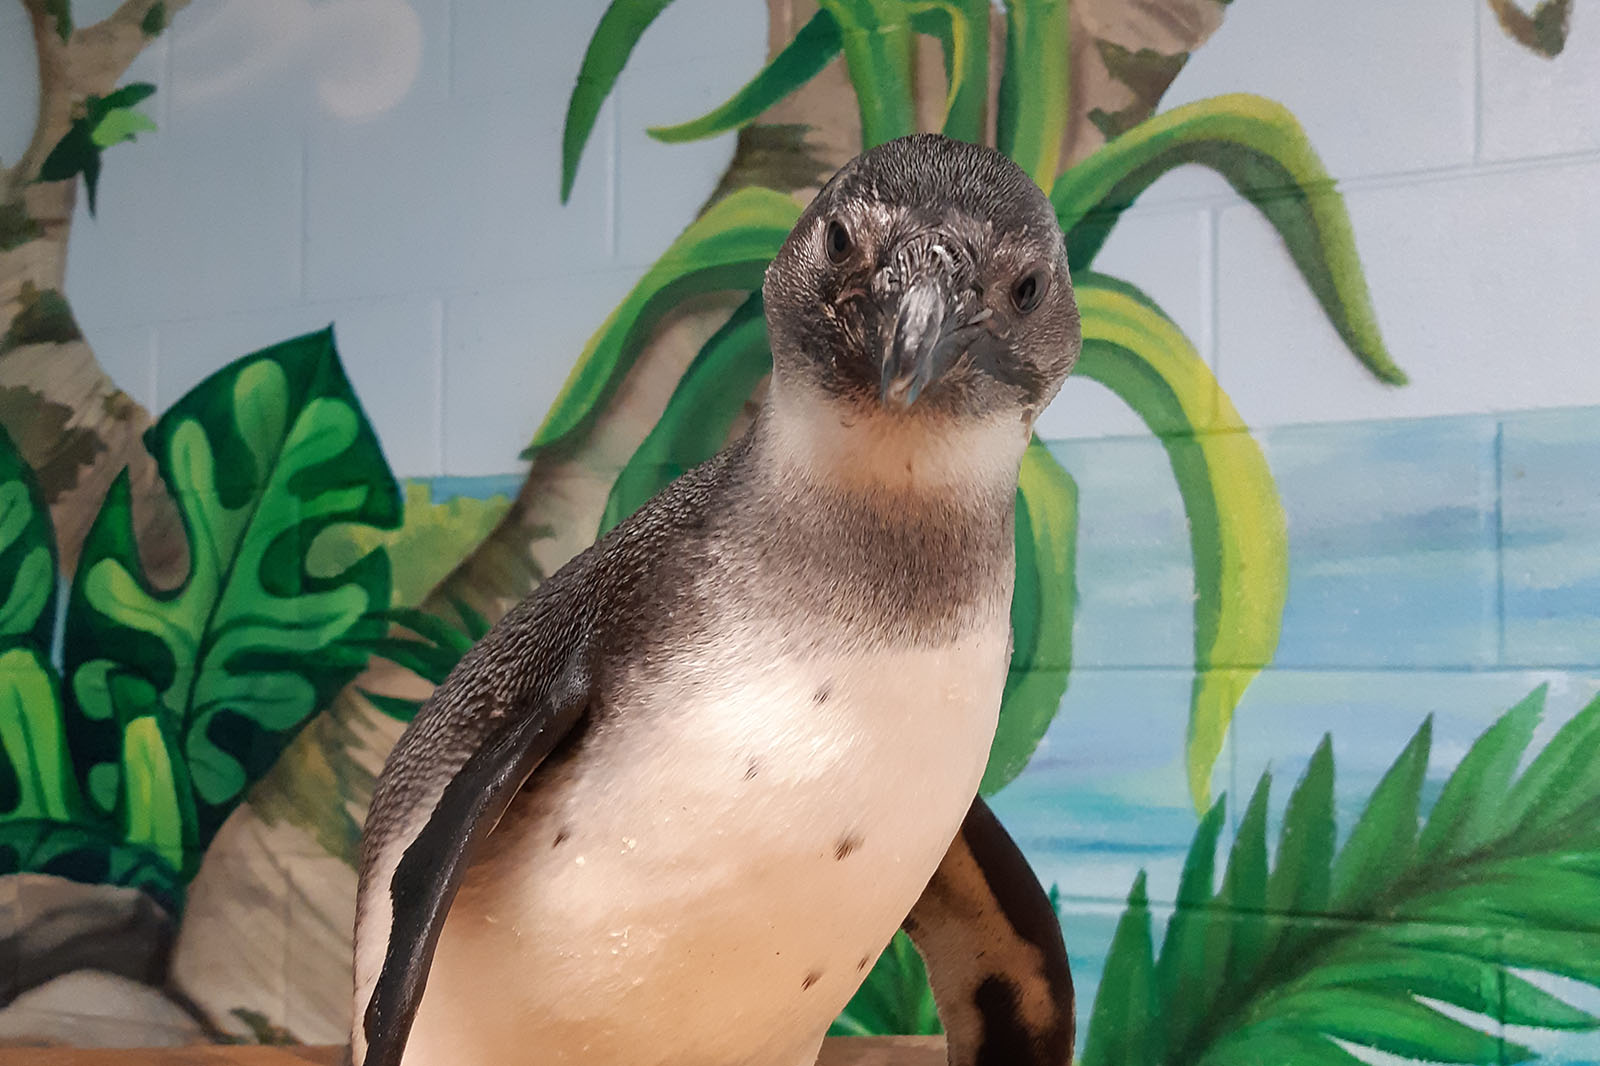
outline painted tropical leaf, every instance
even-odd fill
[[[952,138],[981,143],[985,134],[989,76],[990,0],[912,0],[911,26],[915,31],[938,39],[942,45],[948,90],[942,132]]]
[[[484,616],[462,601],[454,600],[450,603],[458,619],[452,621],[419,608],[395,608],[374,616],[384,625],[383,635],[366,638],[360,642],[369,651],[410,671],[436,687],[442,683],[469,649],[489,631],[491,625]],[[374,693],[363,689],[361,694],[382,712],[400,721],[411,721],[424,701]],[[412,636],[397,635],[387,631],[392,625],[411,632]]]
[[[829,1036],[937,1035],[943,1032],[924,964],[909,937],[902,931],[897,931],[841,1014],[830,1026]]]
[[[1087,1037],[1084,1066],[1116,1063],[1221,1064],[1247,1062],[1359,1063],[1349,1046],[1419,1061],[1487,1064],[1530,1060],[1535,1052],[1502,1036],[1499,1024],[1558,1032],[1600,1030],[1600,1019],[1571,1003],[1551,977],[1600,988],[1600,934],[1592,904],[1600,890],[1600,697],[1583,709],[1517,774],[1543,706],[1543,686],[1503,715],[1461,758],[1426,817],[1420,816],[1432,723],[1426,720],[1376,787],[1342,847],[1335,851],[1332,738],[1325,737],[1288,802],[1272,867],[1267,863],[1266,810],[1271,775],[1263,775],[1239,826],[1219,891],[1211,892],[1221,801],[1198,830],[1183,877],[1177,910],[1156,955],[1141,872],[1114,938]],[[1340,921],[1316,921],[1318,914],[1338,914]]]
[[[1068,6],[1065,0],[1009,0],[1005,3],[1007,26],[1006,58],[999,89],[997,117],[997,147],[1026,171],[1044,189],[1049,190],[1057,175],[1061,145],[1067,121],[1069,103],[1068,58]]]
[[[1190,709],[1187,763],[1191,793],[1199,809],[1209,806],[1209,780],[1235,707],[1249,683],[1276,653],[1288,583],[1286,522],[1267,460],[1206,365],[1179,329],[1133,286],[1102,275],[1085,274],[1076,281],[1084,335],[1083,351],[1075,372],[1109,387],[1145,421],[1166,450],[1188,517],[1195,572],[1195,676]]]
[[[31,470],[4,429],[0,427],[0,574],[8,575],[10,583],[0,598],[0,649],[25,644],[43,653],[49,650],[55,619],[57,557],[50,516],[41,490]]]
[[[67,180],[83,175],[90,214],[95,215],[102,151],[112,145],[134,139],[137,133],[156,130],[156,124],[134,106],[156,92],[153,84],[140,82],[124,86],[103,97],[90,94],[84,101],[82,114],[74,118],[68,130],[42,162],[37,181],[48,182]]]
[[[1391,384],[1405,384],[1407,375],[1392,361],[1379,330],[1344,202],[1297,119],[1282,105],[1254,94],[1230,94],[1185,105],[1151,118],[1115,138],[1056,179],[1051,196],[1068,243],[1069,258],[1075,272],[1088,269],[1122,213],[1158,178],[1185,163],[1212,168],[1261,211],[1283,239],[1295,264],[1347,346],[1377,378]]]
[[[756,385],[771,369],[771,355],[767,343],[763,301],[757,291],[706,341],[678,383],[662,415],[613,483],[598,531],[602,536],[679,476],[714,456],[723,446]]]
[[[1016,569],[1011,611],[1013,650],[996,733],[979,792],[987,797],[1001,790],[1025,768],[1060,707],[1070,671],[1076,600],[1077,487],[1074,481],[1036,436],[1024,454],[1019,476],[1015,522]]]
[[[712,137],[744,126],[816,76],[839,54],[842,44],[839,25],[830,12],[824,9],[816,12],[787,45],[763,67],[761,71],[727,101],[702,117],[677,125],[647,129],[648,134],[661,142],[676,143]]]
[[[248,785],[267,769],[300,726],[362,668],[367,654],[358,642],[376,626],[371,614],[389,606],[389,562],[378,549],[337,573],[312,575],[304,564],[310,543],[337,522],[393,528],[400,519],[400,494],[373,433],[338,363],[331,329],[290,340],[237,361],[207,379],[171,407],[145,436],[189,535],[190,572],[177,588],[159,589],[144,574],[133,539],[132,500],[126,475],[115,483],[86,539],[69,604],[65,654],[69,735],[84,790],[98,809],[118,817],[130,842],[152,848],[186,872]]]
[[[94,823],[65,823],[51,819],[0,819],[0,873],[25,872],[50,874],[85,884],[111,884],[141,889],[171,913],[180,909],[184,885],[176,870],[156,850],[124,842],[117,833]]]
[[[569,103],[563,130],[561,200],[564,204],[570,195],[582,153],[603,105],[616,83],[634,47],[647,28],[670,4],[672,0],[612,0],[602,16],[586,50]]]
[[[860,112],[863,150],[916,131],[912,85],[912,31],[909,8],[899,0],[819,0],[819,7],[830,12],[839,26],[843,50]]]
[[[631,365],[651,329],[686,297],[713,291],[759,289],[765,268],[778,251],[801,212],[794,199],[766,188],[748,187],[724,197],[688,226],[600,327],[585,348],[522,458],[531,458],[539,451],[556,447],[582,427],[604,403]]]

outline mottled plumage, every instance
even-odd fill
[[[1060,386],[1078,352],[1077,323],[1060,235],[1043,194],[998,154],[931,136],[894,141],[853,161],[812,201],[769,271],[765,291],[775,368],[766,403],[746,437],[673,484],[543,584],[472,649],[402,735],[380,779],[365,831],[357,921],[353,1058],[364,1066],[592,1062],[650,1066],[802,1066],[902,920],[928,958],[957,1064],[1064,1064],[1071,1055],[1071,991],[1058,929],[1040,919],[1042,895],[1014,846],[976,798],[1008,665],[1015,476],[1035,416]]]

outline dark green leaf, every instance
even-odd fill
[[[1268,881],[1268,909],[1277,914],[1308,915],[1321,912],[1328,902],[1336,829],[1333,812],[1334,767],[1330,736],[1324,735],[1287,804],[1276,855],[1277,863]]]
[[[324,529],[341,522],[392,528],[400,522],[400,496],[375,437],[338,362],[330,329],[278,344],[228,365],[176,402],[145,437],[189,532],[191,569],[178,588],[159,589],[146,577],[133,539],[132,502],[126,475],[117,481],[86,538],[69,605],[65,660],[69,677],[70,735],[85,782],[105,763],[123,775],[121,816],[130,827],[143,825],[163,854],[204,845],[253,780],[263,773],[303,723],[366,664],[363,640],[382,632],[373,616],[388,606],[389,561],[378,549],[336,574],[313,576],[305,567],[306,549]],[[142,774],[154,781],[153,792],[136,786]]]
[[[1333,835],[1331,747],[1325,737],[1289,804],[1266,899],[1271,920],[1289,931],[1251,945],[1244,919],[1252,902],[1236,891],[1258,874],[1265,777],[1243,820],[1221,892],[1209,901],[1199,889],[1215,827],[1202,823],[1180,887],[1180,903],[1156,969],[1163,990],[1168,1028],[1189,1033],[1179,1046],[1151,1048],[1149,1035],[1128,1022],[1113,1030],[1100,1020],[1101,995],[1087,1040],[1106,1060],[1206,1064],[1352,1063],[1332,1040],[1395,1055],[1435,1062],[1491,1063],[1531,1058],[1531,1050],[1505,1041],[1493,1027],[1453,1017],[1446,1008],[1546,1030],[1594,1031],[1600,1019],[1524,976],[1526,972],[1552,974],[1600,987],[1600,924],[1593,903],[1600,891],[1600,780],[1579,771],[1564,779],[1572,764],[1593,758],[1589,707],[1555,737],[1510,791],[1526,788],[1515,818],[1496,821],[1482,815],[1505,807],[1504,791],[1544,696],[1538,690],[1502,716],[1468,751],[1436,804],[1427,851],[1415,847],[1418,797],[1430,746],[1431,720],[1425,722],[1378,785],[1333,866],[1331,909],[1362,920],[1322,915]],[[1179,918],[1209,910],[1235,916],[1231,936],[1210,935],[1203,958],[1194,958],[1194,920],[1179,928]],[[1173,982],[1179,972],[1216,977],[1226,969],[1221,991]],[[1124,923],[1143,916],[1143,900],[1124,915]],[[1522,827],[1531,819],[1544,828],[1531,835]]]
[[[81,173],[84,178],[90,216],[94,216],[97,205],[97,185],[100,172],[100,148],[94,143],[89,123],[84,118],[73,121],[68,131],[53,148],[41,165],[38,182],[69,181]]]
[[[761,187],[742,188],[719,201],[687,227],[596,332],[582,354],[522,458],[531,458],[543,449],[555,447],[587,425],[630,368],[651,328],[688,296],[715,291],[758,291],[766,268],[799,216],[800,208],[792,198]]]
[[[1266,835],[1267,808],[1271,782],[1271,774],[1263,774],[1240,822],[1217,901],[1219,912],[1206,946],[1206,957],[1211,960],[1226,960],[1223,983],[1214,973],[1205,997],[1207,1007],[1210,1001],[1253,979],[1266,954],[1269,929],[1267,906],[1268,862]]]
[[[1382,894],[1413,858],[1417,836],[1420,793],[1431,746],[1432,717],[1428,718],[1381,780],[1333,865],[1330,893],[1330,911],[1341,914],[1360,913],[1359,900]]]
[[[157,0],[146,12],[140,23],[141,33],[148,38],[153,38],[160,35],[167,26],[167,13],[165,3],[161,0]]]
[[[131,108],[153,95],[156,90],[155,84],[144,82],[135,82],[119,88],[104,97],[89,96],[85,104],[87,115],[91,126],[100,121],[113,111]]]
[[[1165,1033],[1161,1040],[1166,1049],[1183,1047],[1200,1018],[1206,1013],[1209,997],[1217,986],[1217,974],[1212,971],[1206,955],[1214,923],[1228,920],[1212,907],[1216,853],[1225,812],[1225,799],[1219,799],[1206,814],[1196,831],[1182,871],[1173,914],[1167,926],[1155,972]],[[1226,943],[1217,963],[1226,961]]]
[[[571,192],[580,158],[602,106],[614,87],[633,49],[646,29],[670,4],[672,0],[612,0],[600,20],[586,50],[568,106],[563,132],[561,199],[565,203]]]
[[[1163,1060],[1159,1037],[1161,1020],[1145,874],[1142,870],[1134,881],[1125,910],[1116,926],[1094,1003],[1082,1058],[1082,1066],[1150,1066]]]
[[[31,470],[4,429],[0,427],[0,574],[8,575],[9,584],[0,600],[0,649],[24,645],[48,656],[54,626],[57,585],[57,556],[49,512],[41,490]]]
[[[729,433],[756,385],[771,369],[771,356],[767,345],[763,302],[757,291],[708,339],[679,381],[663,413],[612,485],[599,529],[602,536],[682,473],[713,457],[726,443]]]
[[[1511,789],[1497,818],[1499,826],[1529,835],[1545,832],[1573,813],[1579,805],[1589,802],[1600,789],[1600,697],[1595,698],[1557,733]]]
[[[647,132],[659,141],[671,143],[707,138],[744,126],[817,75],[839,54],[841,47],[839,25],[826,9],[816,12],[790,43],[751,80],[724,103],[700,118],[677,125],[651,128]]]
[[[1433,808],[1418,840],[1418,856],[1424,861],[1441,861],[1471,852],[1490,837],[1513,776],[1542,713],[1548,685],[1541,685],[1479,737],[1454,770]]]
[[[1025,768],[1060,707],[1070,671],[1076,599],[1077,486],[1038,438],[1032,439],[1020,467],[1015,519],[1016,569],[1011,611],[1013,649],[996,733],[979,790],[984,796],[996,793]]]
[[[129,844],[96,827],[45,820],[0,820],[0,872],[34,872],[51,874],[82,883],[119,885],[141,889],[164,908],[175,912],[181,904],[182,885],[177,872],[159,853]]]

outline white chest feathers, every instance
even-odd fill
[[[942,648],[761,660],[759,651],[714,663],[677,665],[596,730],[582,752],[525,793],[492,834],[485,859],[473,868],[447,920],[407,1053],[405,1064],[626,1063],[630,1066],[797,1066],[807,1059],[920,894],[956,833],[978,784],[993,736],[1007,664],[1007,632],[1003,621]]]

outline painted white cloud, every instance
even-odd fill
[[[280,77],[314,87],[317,100],[330,114],[349,120],[368,119],[389,110],[403,99],[416,77],[422,57],[423,37],[420,19],[406,0],[217,0],[192,5],[174,25],[174,63],[178,77],[178,91],[191,103],[212,102]]]

